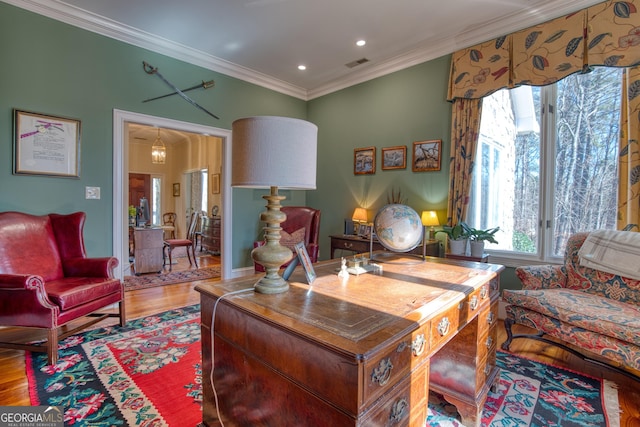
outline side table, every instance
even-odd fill
[[[356,253],[368,253],[370,250],[370,243],[369,239],[354,235],[346,235],[331,235],[331,248],[330,255],[331,259],[335,259],[335,250],[347,250]],[[439,257],[439,245],[437,240],[426,242],[426,256],[430,256]],[[387,250],[380,242],[375,239],[374,238],[372,251]],[[422,245],[420,245],[409,253],[422,255]]]
[[[481,257],[474,257],[463,255],[456,255],[448,253],[446,253],[444,258],[450,259],[468,261],[480,262],[484,263],[488,263],[489,258],[489,254],[484,253]]]

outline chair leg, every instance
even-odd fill
[[[194,264],[196,268],[198,268],[197,259],[195,253],[195,245],[192,246],[192,251],[194,260]],[[188,249],[187,247],[187,251],[188,253]]]
[[[125,301],[123,298],[119,303],[119,313],[120,321],[119,323],[121,327],[127,326],[126,325],[126,316],[125,305]]]
[[[509,350],[510,345],[513,339],[513,335],[512,328],[513,324],[515,323],[513,319],[507,317],[504,321],[504,324],[507,335],[507,337],[506,341],[502,344],[501,348],[504,350]]]
[[[47,357],[49,365],[56,365],[58,358],[58,328],[52,328],[48,330],[47,337]]]
[[[172,269],[172,247],[170,246],[168,246],[167,251],[168,251],[169,265],[169,270],[171,273]]]

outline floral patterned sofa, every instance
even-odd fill
[[[516,274],[523,284],[523,290],[503,290],[503,300],[507,303],[505,324],[507,339],[501,348],[508,350],[512,339],[525,337],[536,339],[562,347],[592,362],[601,363],[576,350],[585,350],[613,361],[612,367],[624,374],[640,380],[638,373],[640,369],[640,281],[581,265],[579,251],[589,233],[576,233],[568,241],[563,265],[545,265],[520,267],[516,269]],[[521,324],[538,330],[538,334],[514,335],[511,330],[513,324]],[[548,339],[544,335],[553,337],[570,344],[572,348]],[[636,268],[640,265],[640,257],[637,257]]]

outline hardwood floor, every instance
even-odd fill
[[[618,385],[621,412],[620,423],[621,427],[640,427],[640,383],[610,370],[584,361],[554,346],[528,339],[513,340],[510,351],[521,356],[564,367],[596,377],[612,380]],[[175,308],[199,303],[199,294],[193,289],[198,282],[185,283],[126,292],[127,315],[129,319],[137,318]],[[11,350],[0,349],[0,405],[25,406],[30,404],[26,377],[24,352]],[[498,343],[503,343],[506,337],[503,327],[498,326]],[[513,328],[515,333],[528,333],[527,328],[517,325]],[[203,258],[202,263],[207,264],[216,262],[215,258],[207,260]],[[184,266],[181,259],[179,265],[172,268],[189,268],[188,263]]]

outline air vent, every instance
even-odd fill
[[[360,58],[362,59],[355,60],[346,64],[345,65],[349,68],[353,68],[359,65],[369,62],[370,61],[366,58]]]

